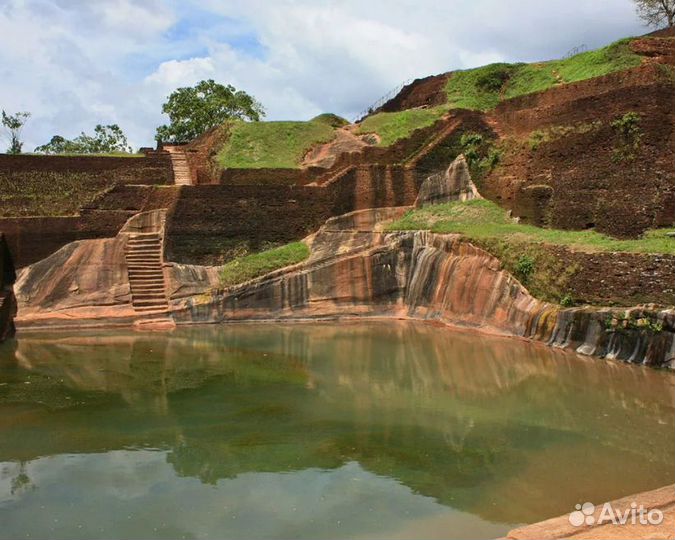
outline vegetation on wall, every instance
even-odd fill
[[[640,127],[641,116],[637,113],[631,111],[615,119],[611,125],[616,135],[616,140],[613,155],[614,161],[631,161],[636,158],[642,144],[643,133]]]
[[[571,125],[565,125],[551,126],[547,128],[538,130],[531,132],[528,141],[531,150],[536,151],[541,145],[575,134],[584,134],[596,131],[602,128],[603,122],[599,120],[594,122],[584,123],[579,123]]]
[[[238,284],[266,274],[275,270],[300,263],[309,257],[310,251],[306,244],[299,242],[295,242],[283,246],[258,253],[237,258],[225,264],[221,271],[221,283],[224,287]]]
[[[51,216],[65,216],[77,214],[80,208],[92,202],[100,195],[113,187],[114,183],[110,178],[106,178],[102,175],[93,175],[88,173],[44,171],[30,173],[22,172],[5,172],[0,175],[0,217]]]
[[[331,141],[335,136],[335,118],[322,115],[308,122],[290,121],[266,122],[234,122],[230,127],[230,135],[218,153],[216,160],[221,168],[297,168],[305,155],[313,145]]]

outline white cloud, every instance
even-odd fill
[[[136,146],[151,144],[155,127],[165,121],[161,115],[161,104],[172,89],[209,78],[234,85],[255,95],[266,107],[271,119],[308,118],[326,110],[352,116],[405,79],[503,60],[529,61],[558,57],[577,45],[599,46],[626,35],[642,33],[630,0],[515,0],[507,3],[497,0],[187,0],[0,0],[0,107],[10,111],[29,110],[34,114],[24,133],[29,150],[58,133],[71,137],[100,123],[119,123]]]

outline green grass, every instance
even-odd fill
[[[621,40],[598,50],[581,53],[566,59],[530,64],[493,64],[475,69],[455,72],[450,77],[447,84],[448,103],[451,108],[463,108],[481,110],[488,110],[497,106],[501,100],[520,96],[549,89],[557,84],[566,84],[601,76],[639,66],[643,58],[630,50],[630,38]]]
[[[309,249],[303,242],[296,242],[259,253],[238,258],[225,264],[221,272],[221,285],[229,286],[244,282],[263,275],[278,269],[297,264],[308,258],[310,253]]]
[[[448,109],[444,106],[425,109],[411,109],[398,112],[393,112],[389,113],[385,112],[376,114],[368,117],[361,123],[357,133],[363,134],[374,133],[380,136],[379,146],[389,146],[401,139],[409,137],[412,132],[418,129],[430,126],[443,116]]]
[[[330,142],[335,136],[336,117],[322,115],[308,122],[292,121],[266,122],[236,122],[231,125],[229,137],[217,155],[217,162],[221,168],[298,168],[305,154],[316,144]]]
[[[517,223],[508,217],[505,211],[495,204],[486,200],[475,200],[462,203],[456,202],[433,206],[408,212],[404,217],[388,226],[388,230],[429,230],[436,233],[460,233],[472,240],[479,240],[495,239],[523,243],[564,245],[574,250],[589,252],[631,252],[675,255],[675,239],[666,236],[668,229],[650,230],[641,238],[632,240],[619,240],[592,230],[574,231],[541,228],[535,226]]]

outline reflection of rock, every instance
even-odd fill
[[[13,262],[7,245],[4,236],[0,232],[0,343],[14,334],[14,318],[16,314],[16,301],[13,290],[13,286],[16,277]]]
[[[425,180],[422,185],[414,205],[417,208],[431,204],[435,204],[453,201],[464,201],[481,198],[472,180],[467,162],[464,156],[460,155],[449,167],[446,171],[432,175]]]
[[[18,341],[19,372],[30,374],[31,385],[11,384],[0,393],[0,462],[66,453],[102,452],[122,448],[156,448],[168,450],[167,459],[179,475],[196,477],[209,484],[246,473],[330,469],[355,461],[374,474],[394,478],[419,493],[494,520],[523,523],[562,513],[579,489],[599,500],[607,500],[629,484],[633,491],[652,488],[662,481],[664,470],[672,471],[673,438],[663,436],[664,425],[672,425],[672,375],[581,358],[538,345],[470,333],[442,332],[430,325],[386,322],[267,326],[234,325],[179,328],[171,334],[112,333],[104,337],[26,336]],[[65,386],[71,404],[52,411],[51,396]],[[541,497],[552,484],[564,497]],[[27,388],[37,392],[39,405],[28,400]],[[517,504],[503,503],[515,492]],[[614,474],[619,463],[623,475]],[[562,464],[552,471],[549,463]]]

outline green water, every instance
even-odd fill
[[[496,538],[515,526],[571,512],[577,502],[601,502],[674,483],[674,374],[566,354],[538,345],[410,323],[212,326],[181,329],[168,333],[29,334],[0,346],[0,538]]]

